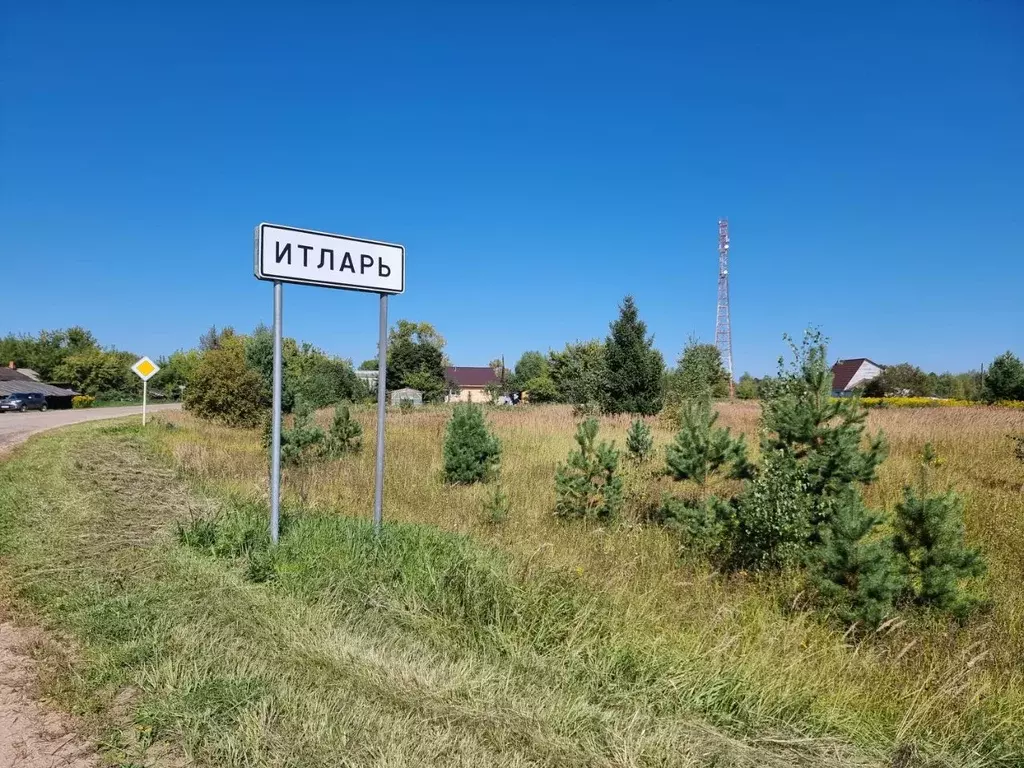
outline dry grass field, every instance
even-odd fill
[[[257,432],[224,428],[181,414],[162,416],[144,432],[135,425],[83,426],[36,438],[0,466],[0,582],[24,614],[70,640],[74,662],[59,663],[47,690],[94,725],[112,763],[161,766],[183,757],[198,765],[293,766],[339,765],[690,766],[1010,766],[1024,763],[1024,470],[1007,435],[1024,433],[1024,412],[993,407],[872,411],[869,426],[886,432],[893,449],[867,499],[889,511],[917,472],[916,455],[930,441],[943,459],[935,482],[965,495],[968,539],[984,549],[990,567],[982,586],[992,606],[962,627],[925,615],[905,615],[860,642],[808,607],[800,574],[722,574],[683,551],[669,532],[641,521],[671,483],[648,468],[627,467],[625,519],[606,527],[554,519],[554,470],[571,448],[575,419],[565,406],[488,410],[488,419],[503,443],[500,478],[485,487],[447,487],[440,480],[446,407],[389,413],[384,537],[371,536],[373,413],[356,412],[366,431],[364,451],[329,462],[285,471],[285,531],[277,555],[265,556],[267,461]],[[744,433],[756,447],[757,404],[721,404],[722,423]],[[512,512],[503,524],[488,522],[481,508],[496,481],[509,496]],[[623,445],[627,418],[605,419],[601,435]],[[659,449],[671,432],[652,420]]]
[[[863,742],[934,744],[960,754],[984,754],[991,746],[1024,746],[1024,466],[1014,460],[1009,433],[1024,433],[1024,412],[996,408],[894,409],[871,412],[868,429],[886,432],[892,452],[867,496],[869,503],[892,510],[905,483],[915,480],[921,446],[932,441],[943,460],[935,483],[965,494],[968,541],[984,548],[990,566],[984,587],[993,607],[963,628],[917,615],[893,623],[867,642],[856,645],[818,616],[798,610],[802,600],[798,581],[788,577],[722,576],[680,554],[672,535],[638,521],[671,483],[631,469],[627,481],[628,519],[610,529],[554,520],[554,469],[572,447],[573,417],[569,408],[553,406],[489,411],[488,419],[504,444],[500,482],[512,501],[512,512],[506,524],[490,525],[481,513],[486,487],[448,487],[440,481],[445,408],[389,415],[386,466],[386,520],[432,525],[469,535],[512,554],[526,568],[555,568],[574,573],[614,601],[643,630],[705,661],[698,684],[714,688],[717,670],[739,679],[765,712],[782,718],[795,711],[824,730]],[[187,473],[252,497],[265,498],[266,461],[254,435],[198,422],[181,416],[181,427],[164,438],[177,464]],[[365,517],[371,512],[373,427],[370,412],[361,413],[369,449],[358,456],[314,467],[287,470],[284,481],[287,503]],[[759,410],[757,404],[737,402],[720,405],[721,423],[742,432],[755,447]],[[602,419],[602,435],[623,445],[627,418]],[[672,434],[653,420],[659,448]]]

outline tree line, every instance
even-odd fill
[[[921,397],[991,402],[1014,400],[1024,400],[1024,364],[1012,352],[1008,351],[994,359],[987,369],[957,373],[946,372],[940,373],[928,372],[908,362],[885,366],[880,376],[856,386],[855,391],[866,397]],[[757,399],[762,397],[766,387],[771,385],[771,377],[756,378],[745,372],[739,379],[736,386],[736,396],[741,399]]]
[[[566,402],[586,412],[653,414],[667,408],[674,413],[682,401],[705,395],[715,399],[729,395],[729,378],[716,345],[689,338],[674,367],[666,365],[631,295],[625,297],[605,338],[568,343],[560,350],[524,352],[512,368],[506,368],[500,359],[490,361],[497,380],[488,388],[492,396],[526,391],[531,403]],[[135,398],[141,394],[141,382],[129,369],[137,356],[131,352],[101,346],[89,330],[79,327],[41,332],[35,336],[9,334],[0,340],[0,360],[36,370],[44,381],[66,383],[80,392],[106,399]],[[1010,351],[997,357],[984,372],[928,373],[907,362],[885,367],[881,376],[859,387],[862,395],[953,398],[974,401],[1024,400],[1024,363]],[[260,325],[249,336],[212,328],[199,341],[198,348],[182,350],[156,360],[162,369],[150,387],[156,396],[182,397],[191,378],[225,396],[231,387],[202,362],[206,353],[226,345],[229,350],[215,357],[232,357],[228,370],[254,372],[261,382],[257,404],[268,396],[272,366],[272,336],[269,329]],[[458,387],[446,378],[445,339],[432,324],[401,319],[389,331],[387,385],[389,389],[408,387],[422,391],[425,402],[441,402]],[[332,357],[308,343],[285,339],[285,408],[291,410],[297,392],[317,407],[369,395],[348,360]],[[736,382],[735,393],[741,399],[763,398],[773,382],[773,377],[756,378],[745,372]],[[360,364],[360,370],[377,370],[377,359],[369,359]]]
[[[141,397],[142,382],[129,368],[139,358],[133,352],[102,346],[92,332],[80,326],[64,329],[44,330],[35,335],[20,335],[8,334],[0,339],[0,360],[4,366],[13,361],[16,367],[34,370],[43,381],[67,385],[79,392],[107,400],[132,399]]]

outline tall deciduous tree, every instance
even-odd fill
[[[740,377],[736,386],[735,393],[737,398],[746,400],[757,399],[759,395],[759,384],[758,380],[745,371]]]
[[[674,404],[687,399],[718,398],[727,396],[729,391],[728,376],[722,363],[721,352],[715,345],[702,343],[691,336],[678,360],[676,369],[669,378],[669,390]]]
[[[525,389],[525,383],[534,379],[549,377],[549,365],[547,357],[538,351],[527,351],[522,354],[514,369],[513,384],[520,389]]]
[[[567,344],[563,350],[550,353],[549,373],[557,391],[559,400],[575,405],[596,404],[600,402],[605,380],[605,345],[598,340]]]
[[[87,395],[114,397],[126,396],[131,397],[141,394],[141,382],[129,367],[135,362],[136,356],[130,353],[94,348],[87,348],[82,351],[67,356],[52,373],[55,380],[70,383],[74,389]]]
[[[35,370],[43,380],[53,381],[58,380],[55,374],[58,367],[70,356],[92,351],[99,351],[100,347],[94,335],[78,325],[67,329],[44,330],[35,336],[10,334],[0,339],[0,364],[5,365],[13,361],[17,367]]]
[[[446,388],[443,348],[445,340],[430,323],[416,323],[400,319],[390,332],[387,366],[387,386],[391,389],[410,387],[421,390],[426,401],[437,401],[443,398]]]
[[[365,385],[356,377],[349,361],[332,357],[311,344],[285,337],[282,342],[283,371],[282,390],[282,407],[285,412],[291,412],[297,398],[301,397],[314,409],[348,400],[352,401],[360,399],[365,393]],[[271,330],[264,325],[259,325],[244,341],[246,364],[259,374],[263,383],[264,395],[269,398],[272,390],[273,355],[273,339]]]
[[[169,397],[176,398],[180,397],[192,373],[198,364],[200,357],[198,350],[177,350],[168,357],[159,359],[158,364],[161,369],[158,375],[157,384]]]
[[[654,414],[662,408],[662,381],[664,370],[664,363],[661,353],[653,348],[653,337],[648,337],[646,325],[639,317],[638,309],[632,296],[626,296],[621,306],[618,319],[611,324],[611,332],[605,343],[605,384],[601,406],[606,413],[625,413]]]
[[[864,395],[876,397],[896,396],[915,397],[928,396],[932,394],[928,376],[923,370],[909,363],[901,363],[886,367],[880,376],[867,382],[864,387]]]

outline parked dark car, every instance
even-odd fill
[[[0,399],[0,412],[15,411],[24,412],[28,410],[34,410],[47,411],[47,404],[45,396],[39,393],[15,393]]]

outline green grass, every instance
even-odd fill
[[[852,746],[815,719],[811,703],[798,695],[768,701],[713,655],[701,655],[648,630],[641,612],[623,611],[572,572],[529,566],[466,537],[414,524],[389,525],[377,541],[366,523],[323,511],[288,510],[282,547],[270,552],[264,505],[229,493],[205,497],[156,458],[157,429],[144,435],[136,424],[88,425],[37,438],[0,467],[0,547],[4,581],[21,613],[69,639],[69,659],[50,680],[47,689],[99,734],[110,762],[159,764],[185,757],[200,765],[277,766],[362,765],[661,766],[878,765],[881,750]]]
[[[923,439],[938,442],[949,482],[968,494],[968,528],[985,543],[992,567],[986,585],[996,607],[962,629],[916,615],[857,646],[820,616],[798,610],[799,579],[716,575],[698,561],[681,559],[670,535],[635,523],[634,513],[659,495],[658,483],[640,471],[627,476],[627,520],[611,528],[561,523],[551,518],[553,468],[569,449],[572,421],[561,409],[489,413],[504,444],[501,482],[512,502],[508,518],[498,525],[484,514],[483,503],[494,489],[442,485],[440,444],[446,410],[390,416],[385,534],[377,541],[367,525],[373,451],[285,474],[286,513],[281,547],[272,553],[266,533],[266,463],[255,432],[219,428],[177,414],[157,419],[145,433],[135,424],[85,425],[34,439],[0,467],[0,582],[27,617],[70,639],[68,658],[55,657],[48,689],[101,734],[111,760],[155,765],[184,755],[200,765],[589,765],[600,766],[777,765],[1010,766],[1024,763],[1019,646],[1019,496],[1011,465],[999,463],[1006,433],[1020,426],[1020,414],[958,414],[880,413],[895,451],[873,495],[894,499]],[[749,432],[754,422],[748,409],[725,410],[725,422]],[[627,422],[607,419],[601,428],[620,438]]]
[[[692,683],[688,689],[697,700],[715,702],[720,678],[692,659],[711,660],[723,679],[737,680],[765,719],[811,734],[824,733],[887,755],[947,755],[954,764],[1020,763],[1024,747],[1024,557],[1024,466],[1014,459],[1008,434],[1024,434],[1024,412],[1001,408],[882,409],[869,413],[869,430],[884,429],[893,449],[876,483],[865,490],[870,504],[891,514],[905,484],[917,476],[922,445],[933,442],[943,460],[934,477],[935,488],[953,488],[964,495],[968,543],[983,548],[990,569],[976,586],[991,602],[991,607],[961,626],[940,615],[906,609],[882,630],[859,643],[823,614],[808,611],[806,581],[797,574],[720,574],[689,552],[681,552],[678,539],[662,528],[640,523],[663,492],[679,492],[679,486],[653,474],[664,462],[663,446],[673,437],[663,424],[653,422],[657,458],[647,467],[626,466],[624,519],[603,527],[554,519],[554,472],[571,448],[575,419],[562,405],[488,410],[488,421],[503,443],[499,484],[505,489],[511,506],[505,521],[494,525],[483,508],[494,487],[443,484],[442,439],[450,408],[430,407],[388,417],[385,518],[465,535],[512,558],[521,568],[569,573],[630,617],[646,637],[672,649]],[[167,417],[177,428],[160,432],[160,448],[187,477],[201,479],[210,489],[260,500],[266,495],[267,459],[256,432],[228,429],[178,414]],[[286,469],[283,486],[287,502],[327,514],[368,515],[373,491],[373,450],[339,460]],[[756,451],[757,403],[721,403],[722,424],[746,435]],[[601,438],[623,442],[629,418],[602,418]],[[356,412],[373,446],[373,412]],[[714,490],[734,492],[727,481]]]

